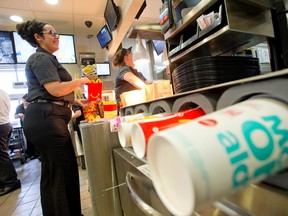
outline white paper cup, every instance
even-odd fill
[[[205,113],[200,107],[192,109],[178,112],[165,116],[148,121],[137,122],[131,126],[131,140],[134,152],[138,158],[143,158],[146,156],[148,147],[148,141],[152,134],[156,133],[163,130],[167,129],[199,117],[205,115]]]
[[[118,136],[120,144],[123,148],[132,146],[131,137],[131,129],[133,122],[124,122],[120,124],[119,123],[118,132]]]
[[[158,132],[150,137],[147,157],[153,184],[162,202],[173,215],[192,215],[193,211],[202,205],[212,201],[218,200],[224,196],[228,195],[251,182],[256,182],[274,174],[288,166],[288,105],[272,99],[266,99],[260,98],[243,102],[196,119],[196,120],[165,130]]]

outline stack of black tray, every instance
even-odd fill
[[[207,57],[202,57],[190,60],[182,64],[175,69],[172,74],[172,77],[174,92],[177,93],[185,92],[209,86],[231,81],[258,75],[260,74],[260,70],[258,58],[242,56],[215,56],[213,57],[209,56]]]

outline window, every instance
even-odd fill
[[[10,98],[11,107],[10,112],[10,119],[11,123],[13,123],[19,121],[19,119],[15,120],[14,116],[16,109],[17,106],[21,103],[22,103],[22,96],[27,93],[28,89],[26,88],[16,88],[18,89],[13,88],[13,82],[26,81],[25,70],[25,65],[14,65],[10,64],[12,65],[0,65],[0,88],[7,92],[9,94]]]

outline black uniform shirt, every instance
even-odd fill
[[[44,49],[40,47],[38,47],[35,53],[30,56],[26,64],[26,68],[25,69],[28,87],[28,94],[27,101],[30,102],[36,99],[43,99],[55,101],[67,101],[73,104],[74,100],[74,96],[73,91],[69,94],[62,97],[57,97],[53,96],[45,89],[43,85],[48,82],[55,81],[71,81],[72,79],[71,75],[67,71],[58,61],[55,56],[51,54]]]
[[[119,101],[120,99],[120,95],[124,92],[135,90],[137,90],[137,88],[135,86],[128,82],[124,80],[124,76],[127,72],[131,72],[136,76],[142,80],[143,82],[147,80],[146,79],[141,72],[139,72],[135,69],[132,68],[128,66],[122,66],[124,67],[120,67],[117,73],[115,83],[115,92],[116,100]]]
[[[17,106],[15,114],[16,115],[20,113],[25,114],[25,110],[24,105],[22,102],[21,104]],[[20,118],[20,123],[23,128],[23,120],[24,119]]]

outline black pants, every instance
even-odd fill
[[[71,117],[71,110],[67,108],[51,103],[31,103],[26,110],[24,122],[24,131],[27,138],[35,147],[40,154],[42,159],[41,174],[41,181],[40,186],[42,210],[44,216],[81,216],[80,190],[78,168],[77,162],[70,135],[67,125]]]
[[[12,186],[20,184],[20,180],[17,179],[17,173],[16,173],[14,165],[7,152],[8,146],[8,142],[10,138],[12,130],[12,127],[10,123],[6,123],[8,124],[4,124],[0,125],[0,187],[8,186]]]

